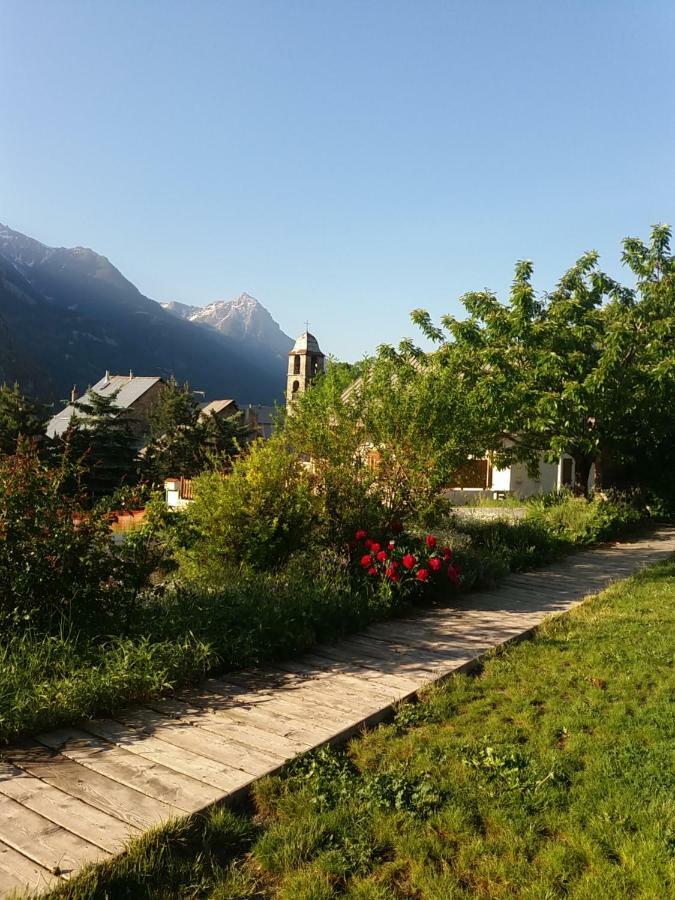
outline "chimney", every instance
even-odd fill
[[[106,370],[105,375],[104,383],[103,387],[107,386],[110,382],[110,374],[109,370]]]
[[[134,376],[133,377],[133,372],[130,368],[129,375],[129,382],[131,382]]]
[[[77,400],[78,394],[76,385],[73,385],[70,396],[70,402],[73,403]]]

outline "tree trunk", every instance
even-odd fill
[[[592,466],[594,461],[593,457],[584,454],[574,455],[575,469],[575,476],[574,493],[580,496],[588,497],[588,482]]]

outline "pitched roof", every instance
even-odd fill
[[[94,392],[103,396],[110,396],[120,390],[114,402],[120,408],[129,408],[149,390],[163,379],[158,376],[133,376],[131,373],[127,375],[111,375],[107,373],[102,379],[87,390],[87,394]],[[47,425],[47,433],[49,437],[59,436],[65,432],[69,425],[73,415],[76,411],[73,405],[69,404],[52,418]]]
[[[231,408],[230,412],[232,414],[238,411],[238,407],[236,403],[233,399],[223,399],[221,400],[215,400],[210,402],[203,407],[200,412],[200,416],[206,416],[211,414],[215,414],[217,415]]]

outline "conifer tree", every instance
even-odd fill
[[[82,485],[94,500],[107,495],[123,485],[135,483],[137,479],[137,440],[132,429],[129,410],[116,405],[118,391],[106,396],[90,391],[84,397],[73,403],[75,411],[70,424],[63,437],[63,443],[72,457],[82,462],[83,468]]]
[[[20,438],[34,438],[44,435],[46,412],[45,406],[38,401],[23,394],[16,383],[11,387],[6,384],[0,385],[0,455],[11,455],[15,453],[17,447],[17,443]]]

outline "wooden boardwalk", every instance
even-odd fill
[[[361,633],[332,644],[321,645],[295,661],[230,674],[168,699],[127,709],[114,718],[98,719],[47,732],[0,750],[0,897],[17,890],[45,890],[90,862],[101,861],[120,851],[129,839],[170,818],[196,812],[246,791],[251,782],[273,771],[294,756],[328,741],[339,741],[386,716],[395,702],[415,695],[418,690],[447,675],[471,667],[484,652],[526,634],[550,614],[566,611],[586,596],[646,565],[666,558],[675,551],[675,528],[661,528],[638,540],[606,546],[575,555],[545,570],[507,577],[496,590],[467,594],[458,599],[456,608],[429,609],[410,617],[373,625]]]

